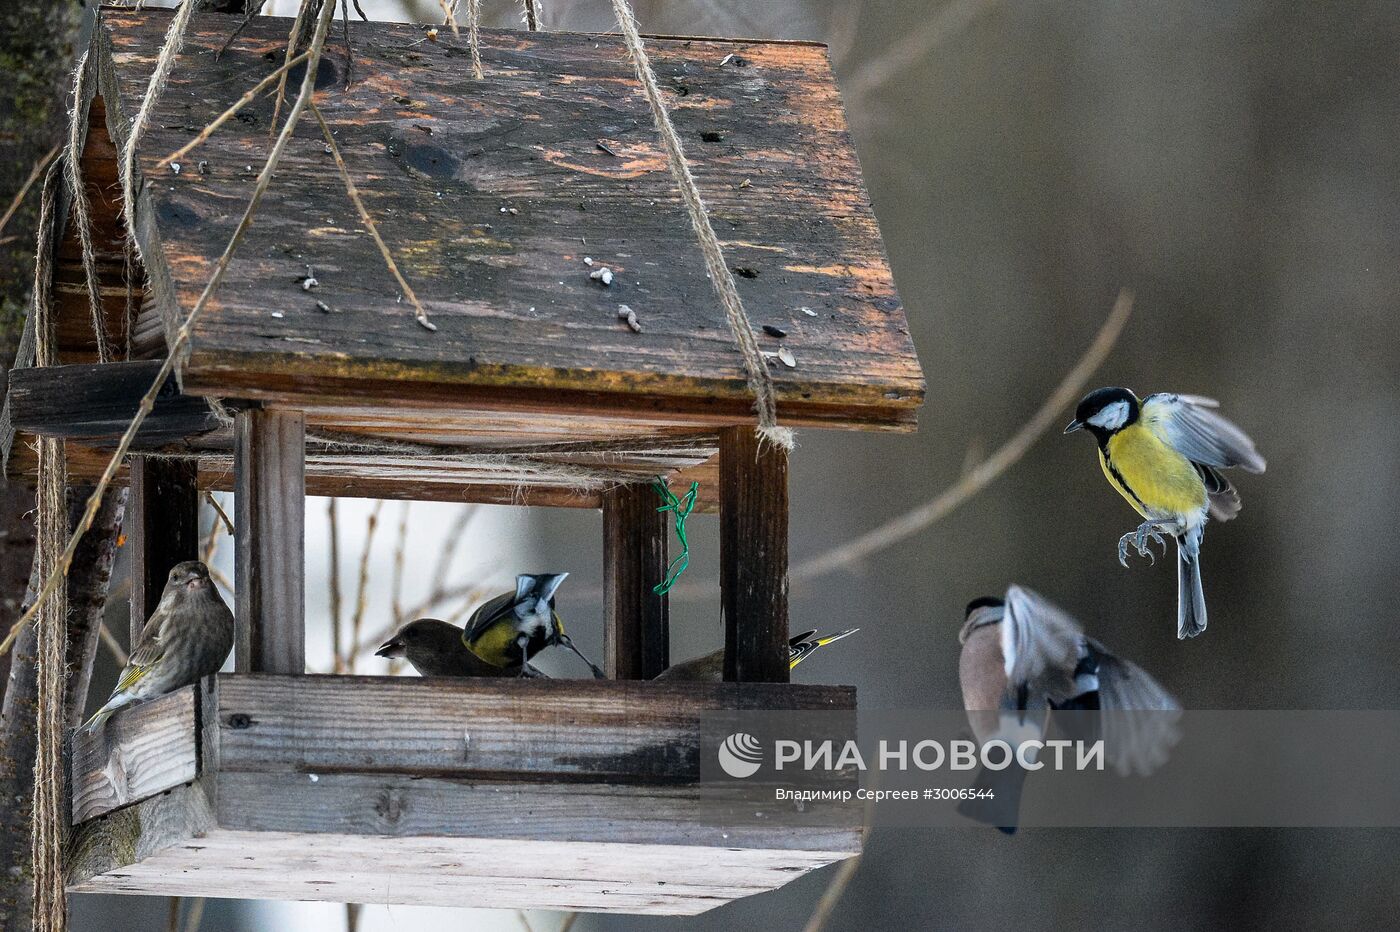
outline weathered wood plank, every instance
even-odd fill
[[[93,735],[81,729],[73,735],[71,772],[72,816],[74,825],[193,781],[198,776],[199,754],[196,727],[197,706],[194,687],[189,687],[121,711]]]
[[[216,393],[280,392],[285,399],[328,394],[332,383],[387,386],[393,397],[494,394],[500,404],[597,398],[615,417],[631,416],[638,397],[657,410],[748,421],[750,399],[738,351],[712,293],[650,117],[617,37],[484,31],[487,80],[473,81],[462,66],[466,40],[448,36],[424,44],[416,26],[353,23],[360,81],[320,102],[386,238],[440,330],[430,334],[414,322],[354,215],[314,133],[292,139],[279,174],[295,195],[264,208],[209,312],[196,326],[185,385]],[[657,39],[649,49],[755,324],[781,328],[787,337],[763,335],[766,350],[787,345],[799,364],[774,368],[781,416],[796,420],[823,411],[833,424],[909,426],[925,389],[823,48],[807,44]],[[261,99],[189,157],[202,168],[175,173],[154,166],[272,66],[265,57],[285,44],[286,21],[258,17],[220,60],[212,54],[231,31],[227,18],[198,16],[142,143],[140,166],[148,179],[136,235],[160,261],[151,283],[168,328],[192,304],[237,219],[265,143],[271,103]],[[164,12],[105,12],[96,45],[110,121],[130,120],[168,20]],[[634,334],[616,318],[619,302],[638,312],[644,332]],[[586,256],[616,273],[612,288],[590,279]],[[309,264],[320,286],[302,290]]]
[[[249,408],[237,413],[235,428],[236,627],[235,668],[242,672],[302,673],[305,668],[304,594],[305,422],[300,412]]]
[[[762,684],[680,684],[583,680],[412,680],[384,677],[222,675],[217,678],[218,742],[222,771],[408,774],[507,779],[681,783],[698,781],[701,715],[734,708],[848,711],[855,707],[853,687]]]
[[[137,644],[147,619],[159,601],[171,569],[179,562],[200,558],[200,539],[198,523],[199,501],[196,463],[192,461],[165,460],[134,455],[129,462],[130,479],[126,524],[131,564],[130,626],[131,644]]]
[[[309,453],[306,465],[306,489],[307,495],[435,501],[548,507],[601,508],[602,491],[564,488],[528,481],[505,483],[491,471],[464,465],[449,459],[388,457],[339,457]],[[687,485],[692,479],[702,482],[696,511],[701,513],[718,511],[717,464],[716,460],[674,471],[656,469],[654,463],[636,465],[640,479],[662,472],[672,475],[674,484]],[[198,456],[199,488],[217,491],[234,491],[233,457],[229,454],[209,453]],[[111,453],[72,443],[67,444],[70,477],[96,479],[106,467]],[[11,476],[34,476],[35,458],[25,439],[33,435],[21,435],[12,452]],[[127,469],[118,471],[119,481],[126,481]]]
[[[786,452],[761,442],[751,427],[735,427],[720,432],[721,545],[721,608],[725,625],[725,680],[744,682],[787,682],[789,678],[788,637],[788,465]]]
[[[495,839],[663,846],[703,845],[713,848],[857,852],[863,807],[858,803],[803,806],[774,802],[769,791],[761,801],[753,789],[726,787],[687,788],[644,785],[504,783],[377,774],[310,774],[221,772],[217,780],[218,824],[228,829],[322,835]],[[686,879],[704,884],[703,872]],[[854,780],[846,780],[841,788],[855,789]],[[482,867],[482,871],[493,875],[498,868]]]
[[[669,665],[669,596],[656,594],[652,589],[665,581],[668,564],[669,513],[658,511],[659,498],[647,485],[617,487],[604,493],[602,504],[603,530],[605,622],[604,643],[606,674],[615,679],[650,680]]]
[[[79,440],[91,446],[115,445],[136,414],[141,399],[151,385],[162,364],[157,360],[17,369],[9,373],[9,388],[13,421],[18,430],[45,436]],[[219,422],[208,402],[197,396],[181,395],[172,375],[162,389],[153,408],[138,432],[133,445],[136,450],[155,448],[197,437],[219,428]]]
[[[775,887],[861,850],[861,805],[811,807],[777,802],[760,785],[579,782],[579,762],[591,760],[590,741],[611,723],[618,726],[612,750],[632,768],[668,722],[697,718],[707,708],[853,709],[853,689],[751,684],[664,684],[615,681],[464,681],[236,674],[213,677],[194,706],[193,689],[160,701],[186,703],[181,733],[190,744],[202,717],[204,738],[197,779],[77,824],[70,850],[70,891],[561,909],[667,914],[694,913]],[[536,760],[542,782],[493,779],[458,763],[476,756]],[[554,740],[573,743],[581,758],[540,765],[539,751]],[[82,758],[97,770],[100,756],[89,747]],[[854,774],[833,778],[852,785]],[[496,726],[509,718],[509,735]]]
[[[69,891],[248,898],[251,892],[268,899],[507,908],[532,908],[642,914],[694,914],[783,885],[812,870],[849,856],[854,851],[718,849],[706,846],[624,845],[484,839],[396,838],[336,834],[314,835],[213,829],[171,844],[139,861],[124,859],[118,845],[105,838],[106,848],[91,841],[70,880]],[[198,823],[202,809],[176,819],[156,809],[164,797],[141,804],[166,825]],[[102,862],[114,865],[102,874],[91,870]]]

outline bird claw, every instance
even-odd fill
[[[1151,521],[1142,523],[1135,531],[1121,536],[1118,546],[1118,557],[1120,564],[1126,568],[1128,564],[1128,550],[1130,545],[1138,552],[1139,556],[1146,557],[1155,565],[1156,556],[1149,546],[1149,542],[1155,542],[1161,546],[1163,558],[1167,554],[1168,546],[1160,525]]]

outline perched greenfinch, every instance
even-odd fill
[[[688,682],[722,682],[724,669],[724,649],[716,651],[669,667],[653,679]],[[788,648],[790,669],[794,668],[816,650],[854,633],[860,629],[848,629],[829,636],[817,637],[815,630],[805,632],[790,639]]]
[[[392,659],[405,659],[421,676],[462,677],[497,677],[522,675],[518,666],[498,667],[486,662],[470,650],[463,641],[463,630],[447,622],[430,618],[421,618],[406,624],[376,651],[376,656]],[[543,674],[528,666],[523,675],[543,677]]]
[[[145,625],[141,639],[129,658],[109,699],[84,727],[93,733],[115,712],[126,705],[160,696],[194,683],[220,669],[233,646],[234,618],[210,577],[208,569],[201,561],[185,561],[172,568],[160,600]]]
[[[568,573],[556,574],[519,574],[516,579],[516,589],[493,598],[477,609],[470,618],[462,635],[462,641],[476,655],[494,667],[518,669],[517,675],[528,676],[528,660],[548,646],[562,646],[572,651],[589,666],[596,678],[604,678],[603,672],[578,650],[564,630],[563,623],[555,608],[555,595]]]

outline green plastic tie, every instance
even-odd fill
[[[653,481],[653,486],[665,504],[656,509],[660,512],[672,512],[674,516],[676,536],[681,546],[681,553],[668,564],[666,580],[653,587],[653,592],[659,595],[665,595],[672,589],[689,564],[690,552],[687,536],[686,521],[695,506],[699,485],[698,481],[693,481],[683,499],[679,499],[672,493],[666,480],[658,475]]]

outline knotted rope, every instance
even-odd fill
[[[38,597],[29,611],[36,612],[37,660],[36,750],[31,829],[33,928],[36,932],[62,932],[68,927],[63,873],[64,787],[62,761],[67,635],[67,589],[61,586],[47,598]],[[67,510],[65,506],[66,466],[62,439],[40,438],[38,448],[38,503],[36,553],[37,579],[46,579],[56,571],[67,534]],[[52,262],[55,234],[55,201],[61,175],[53,170],[42,191],[31,315],[34,321],[36,366],[48,366],[57,364],[52,301]]]
[[[658,82],[639,33],[636,21],[628,0],[611,0],[620,28],[657,128],[667,151],[669,168],[682,197],[699,242],[711,283],[724,310],[730,327],[742,355],[748,384],[755,397],[759,436],[788,452],[795,446],[792,430],[777,425],[775,391],[771,376],[739,294],[733,275],[725,261],[721,244],[714,230],[679,137],[662,98]]]

